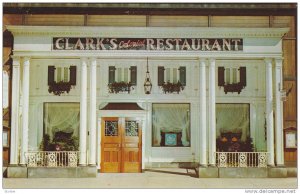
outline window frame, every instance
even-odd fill
[[[191,103],[189,102],[180,103],[180,102],[173,103],[171,102],[166,103],[162,103],[154,102],[156,103],[152,103],[151,108],[151,118],[152,116],[151,123],[151,147],[154,148],[190,148],[191,146],[192,135],[191,132],[192,134],[191,125]],[[153,145],[153,115],[154,105],[156,104],[184,104],[188,105],[189,113],[189,144],[188,146],[163,146],[161,145],[157,146]],[[172,133],[171,131],[170,133]]]

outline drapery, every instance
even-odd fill
[[[242,141],[245,141],[249,135],[249,108],[249,104],[216,104],[216,117],[217,121],[216,125],[217,131],[217,137],[220,137],[221,133],[228,132],[238,133],[240,132],[242,133],[241,138]]]
[[[190,109],[189,104],[153,104],[152,114],[153,136],[152,135],[153,141],[153,146],[160,146],[161,140],[161,131],[168,132],[182,132],[182,136],[181,140],[183,146],[189,146],[190,144],[190,112],[189,114]]]
[[[59,131],[69,133],[73,132],[73,136],[74,136],[78,137],[79,131],[80,111],[80,107],[79,103],[45,103],[45,112],[44,116],[45,132],[47,134],[51,137],[49,138],[52,139],[55,133]]]

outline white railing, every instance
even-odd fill
[[[77,167],[79,156],[78,151],[30,151],[25,154],[26,158],[27,166],[30,167]]]
[[[216,161],[217,167],[263,167],[267,167],[267,161],[268,153],[266,152],[216,152]]]

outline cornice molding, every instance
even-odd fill
[[[196,38],[243,38],[247,37],[268,38],[274,38],[272,37],[280,38],[284,36],[289,30],[289,28],[245,28],[201,27],[103,27],[81,26],[22,26],[6,25],[7,29],[15,36],[23,35],[27,36],[38,35],[47,36],[68,37],[72,36],[79,37],[89,37],[120,38],[122,37],[127,38]]]

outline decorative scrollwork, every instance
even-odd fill
[[[220,153],[219,156],[219,167],[227,167],[227,154],[225,153]]]
[[[68,166],[71,167],[76,167],[77,165],[77,152],[69,152],[68,155]]]
[[[126,121],[125,127],[126,135],[127,136],[138,136],[138,123],[135,121]]]
[[[266,163],[267,159],[267,154],[265,153],[259,153],[258,156],[258,167],[267,167],[267,161]]]
[[[105,121],[105,136],[118,136],[118,122],[116,121]]]
[[[48,157],[47,155],[48,159],[47,157],[48,161],[47,159],[48,163],[47,166],[52,167],[56,167],[57,165],[57,158],[55,152],[52,152],[48,153]]]
[[[36,154],[34,153],[28,153],[26,154],[27,158],[27,166],[30,167],[36,167],[37,165],[37,161]]]
[[[239,167],[247,167],[247,154],[245,153],[239,153]]]

